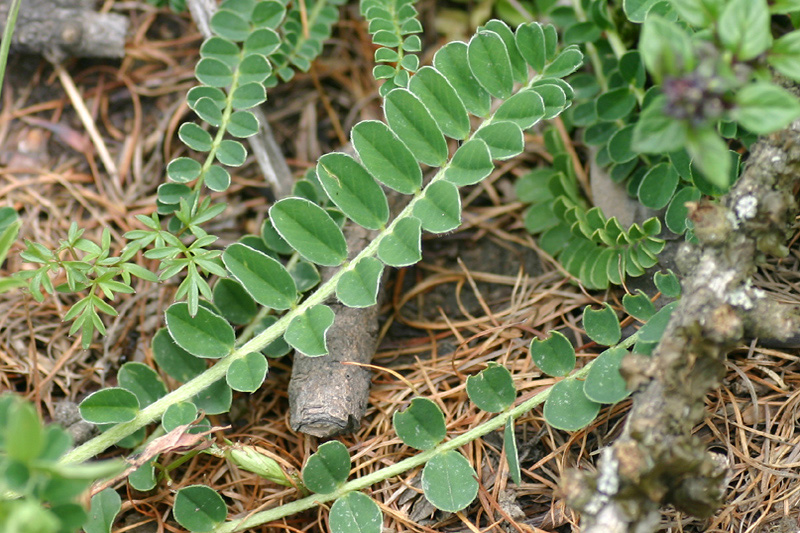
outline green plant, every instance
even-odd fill
[[[113,445],[135,448],[142,458],[128,477],[134,487],[146,491],[178,464],[160,466],[153,443],[161,436],[208,429],[197,413],[220,414],[230,410],[232,391],[253,392],[268,373],[268,360],[292,350],[311,357],[327,354],[325,334],[335,318],[325,302],[332,296],[351,308],[375,305],[383,267],[412,265],[421,259],[420,232],[445,233],[461,225],[460,186],[477,184],[494,170],[494,161],[515,157],[524,150],[524,130],[562,115],[568,126],[584,126],[584,142],[598,147],[596,159],[648,207],[667,207],[667,226],[678,234],[687,230],[684,200],[724,191],[739,167],[715,128],[744,148],[753,135],[784,126],[800,113],[795,97],[765,80],[767,63],[787,75],[798,78],[793,31],[773,43],[761,20],[769,8],[765,1],[623,1],[627,21],[614,19],[608,1],[576,0],[571,7],[537,2],[557,25],[527,22],[513,30],[499,19],[486,22],[467,43],[450,42],[437,51],[430,66],[419,67],[419,23],[412,3],[399,0],[365,1],[360,4],[377,48],[375,77],[381,80],[386,122],[363,121],[350,134],[358,159],[343,153],[326,154],[286,199],[275,202],[261,231],[219,251],[203,225],[224,211],[205,191],[223,191],[231,184],[228,169],[243,164],[247,151],[237,139],[256,134],[260,125],[249,109],[266,100],[266,87],[291,78],[294,68],[308,69],[336,18],[334,2],[291,5],[284,1],[226,0],[210,22],[215,35],[203,43],[196,73],[201,85],[189,91],[186,101],[201,121],[182,124],[178,137],[200,157],[181,156],[170,162],[154,215],[137,217],[144,228],[126,233],[128,243],[119,257],[111,257],[108,232],[99,245],[85,239],[75,225],[56,251],[28,241],[23,258],[41,267],[21,273],[35,297],[58,290],[83,294],[66,315],[86,347],[104,329],[99,313],[115,314],[107,299],[132,290],[131,276],[154,281],[156,276],[129,261],[137,252],[159,262],[158,281],[184,276],[151,348],[159,368],[182,385],[171,392],[153,369],[140,363],[125,363],[116,374],[119,386],[96,391],[80,405],[82,417],[103,427],[104,433],[69,452],[65,447],[48,459],[59,467],[87,473],[84,463]],[[616,403],[628,394],[618,366],[629,348],[647,355],[661,336],[674,304],[657,312],[647,295],[625,295],[623,309],[643,326],[624,340],[617,313],[610,307],[584,311],[583,328],[594,342],[609,349],[575,372],[575,349],[560,332],[531,343],[531,356],[546,374],[563,377],[551,388],[515,406],[516,392],[509,370],[493,364],[466,382],[469,398],[479,409],[498,414],[473,430],[448,440],[442,412],[428,399],[416,398],[392,419],[399,438],[419,454],[367,476],[347,481],[351,462],[345,446],[335,441],[324,443],[305,465],[300,479],[292,479],[257,449],[210,447],[207,452],[230,457],[246,469],[315,495],[226,523],[226,506],[220,494],[201,484],[182,488],[175,497],[174,518],[188,530],[228,532],[247,529],[332,500],[330,520],[333,531],[381,531],[380,508],[359,490],[421,464],[424,496],[439,509],[454,512],[469,506],[479,491],[472,466],[456,449],[490,432],[504,427],[507,463],[513,480],[521,481],[513,421],[544,401],[544,417],[554,427],[575,431],[592,422],[603,403]],[[536,203],[527,221],[530,230],[543,233],[542,245],[588,288],[603,289],[652,267],[663,245],[657,218],[626,229],[588,204],[581,194],[574,166],[559,137],[549,131],[544,137],[554,158],[553,168],[532,173],[519,182],[520,196]],[[29,499],[41,507],[43,496],[19,481],[6,489],[8,516],[25,516]],[[350,261],[341,226],[348,222],[378,231],[377,237]],[[119,506],[101,491],[90,512],[106,525]],[[392,219],[383,185],[408,197],[408,204]],[[640,50],[627,50],[622,34],[644,20]],[[675,275],[655,275],[660,292],[674,298],[680,293]],[[683,85],[697,82],[716,107],[705,109]],[[13,453],[1,453],[3,482],[14,481]],[[584,45],[595,73],[576,73],[585,57],[578,44]],[[322,285],[315,265],[339,268]],[[49,275],[63,269],[68,282],[54,288]],[[38,420],[25,415],[32,436],[41,431]],[[146,425],[160,421],[161,425],[144,443]],[[14,400],[3,400],[18,412],[33,412]],[[421,164],[438,170],[426,183]],[[661,86],[647,87],[646,68]],[[713,48],[705,61],[695,64],[694,56]],[[558,25],[568,46],[558,50]],[[798,6],[771,7],[778,15]],[[219,277],[212,290],[206,277]],[[302,9],[310,17],[304,30]],[[769,119],[756,124],[756,113]]]

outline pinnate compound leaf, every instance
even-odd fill
[[[539,87],[532,89],[522,91],[514,95],[501,104],[494,114],[494,120],[512,122],[524,130],[530,128],[544,118],[546,109],[543,97],[543,93],[547,94],[549,90]],[[557,111],[560,112],[563,107],[563,102]],[[566,101],[565,95],[563,100]]]
[[[401,139],[418,161],[434,167],[442,166],[447,160],[448,154],[447,144],[444,135],[432,117],[430,112],[416,96],[406,89],[400,88],[391,91],[387,94],[384,104],[384,110],[387,122],[392,131]]]
[[[427,108],[441,130],[446,136],[457,139],[464,139],[468,136],[470,129],[470,123],[468,114],[459,96],[444,76],[432,67],[426,66],[419,70],[411,79],[408,87],[409,91],[416,95]]]
[[[504,121],[499,122],[494,122],[480,129],[475,133],[474,137],[485,142],[489,148],[491,155],[493,159],[503,160],[518,156],[524,149],[524,138],[522,130],[518,125],[512,122]]]
[[[422,223],[422,228],[433,233],[442,233],[453,230],[459,227],[461,223],[461,201],[458,189],[455,185],[447,181],[436,181],[427,187],[424,194],[414,205],[413,214]]]
[[[444,416],[440,408],[432,401],[426,398],[419,397],[413,399],[409,407],[404,411],[396,411],[393,416],[393,423],[395,431],[406,445],[419,450],[428,450],[440,443],[446,437],[446,429]]]
[[[548,424],[558,429],[569,431],[578,431],[593,421],[599,412],[601,405],[587,398],[583,390],[583,382],[573,379],[566,379],[556,383],[552,388],[549,396],[544,405],[544,417]]]
[[[166,328],[160,328],[153,338],[152,343],[153,356],[159,368],[165,372],[171,377],[177,381],[184,383],[190,380],[203,372],[206,368],[206,364],[204,360],[191,354],[176,344],[170,335]]]
[[[352,143],[363,164],[372,176],[387,186],[404,194],[413,194],[422,187],[422,173],[420,167],[411,151],[395,136],[386,124],[378,121],[362,121],[351,130]]]
[[[448,81],[455,90],[467,110],[474,115],[484,117],[489,115],[491,108],[491,96],[482,86],[475,77],[470,68],[468,58],[468,45],[462,42],[454,41],[439,49],[434,56],[433,65]]]
[[[176,344],[194,356],[206,358],[219,358],[228,354],[233,348],[235,341],[235,333],[229,323],[223,318],[203,306],[199,307],[194,318],[190,314],[188,304],[184,302],[178,302],[169,307],[165,313],[167,328],[172,338]]]
[[[383,516],[379,507],[371,498],[360,492],[350,492],[334,501],[329,513],[329,520],[332,533],[382,533]]]
[[[274,227],[284,240],[292,246],[301,256],[310,261],[325,266],[338,266],[347,258],[347,247],[345,239],[340,228],[325,210],[308,200],[294,197],[284,199],[273,205],[269,210],[270,218]]]
[[[243,357],[232,362],[226,373],[226,379],[228,386],[237,391],[253,393],[262,385],[267,374],[268,368],[267,360],[263,354],[255,352],[247,354]]]
[[[513,94],[513,78],[512,67],[507,48],[502,38],[495,31],[480,30],[469,40],[467,57],[470,69],[477,80],[490,94],[498,98],[505,99]]]
[[[784,89],[767,82],[757,82],[746,86],[736,93],[736,102],[737,106],[732,113],[733,118],[746,128],[756,134],[766,134],[784,128],[800,116],[800,102],[797,97]]]
[[[562,376],[566,375],[573,370],[576,360],[575,351],[572,345],[564,335],[556,331],[552,331],[550,337],[544,340],[533,339],[530,346],[530,352],[533,362],[545,373],[552,376]]]
[[[107,488],[92,496],[87,520],[83,525],[84,533],[111,533],[111,529],[115,519],[121,508],[121,499],[118,493],[112,488]]]
[[[167,394],[167,387],[155,371],[147,365],[137,362],[127,362],[121,366],[117,374],[117,378],[120,386],[135,394],[138,400],[140,407],[143,408],[151,404]]]
[[[594,341],[600,345],[611,346],[619,342],[621,335],[621,330],[619,321],[613,309],[606,302],[603,309],[598,310],[594,310],[587,306],[584,308],[583,319],[583,325],[587,335]]]
[[[602,352],[593,363],[584,383],[584,392],[589,400],[599,403],[615,404],[629,395],[626,384],[619,371],[622,359],[628,353],[624,348],[614,347]]]
[[[169,432],[180,426],[192,423],[197,417],[197,407],[191,402],[179,402],[169,406],[163,415],[161,423],[165,431]]]
[[[504,429],[504,446],[506,459],[509,469],[509,474],[514,482],[518,485],[521,484],[521,474],[519,458],[517,444],[514,429],[514,421],[510,416],[506,422]]]
[[[378,258],[387,265],[395,267],[411,266],[421,260],[421,222],[413,216],[399,220],[394,226],[391,232],[384,236],[378,246]]]
[[[224,521],[227,515],[227,508],[223,499],[216,491],[206,485],[191,485],[178,490],[174,500],[173,515],[177,522],[183,527],[193,532],[209,532]]]
[[[436,455],[429,460],[423,470],[421,483],[426,499],[438,509],[448,512],[457,512],[467,507],[476,498],[478,490],[477,475],[466,458],[456,451],[448,451]]]
[[[380,280],[383,270],[383,265],[380,260],[370,257],[365,257],[360,260],[354,266],[343,273],[336,287],[336,296],[343,304],[349,307],[359,308],[368,307],[376,304]]]
[[[492,157],[488,147],[485,142],[479,139],[470,139],[462,144],[456,151],[444,173],[443,178],[457,186],[463,186],[475,184],[479,182],[491,174],[494,169],[494,165],[492,161]]]
[[[223,263],[235,278],[239,281],[250,296],[260,304],[274,309],[281,310],[289,309],[297,299],[297,289],[293,278],[281,263],[269,256],[244,244],[234,243],[225,250],[222,256]]]
[[[324,305],[315,305],[291,320],[284,335],[285,341],[298,351],[307,356],[320,356],[328,354],[325,333],[333,324],[335,316],[334,312],[328,307]]]
[[[382,189],[372,176],[365,168],[349,155],[342,153],[328,153],[319,159],[316,169],[316,173],[319,180],[329,197],[342,211],[346,215],[359,225],[369,229],[379,229],[383,227],[389,218],[389,211],[387,199]]]
[[[139,411],[139,401],[133,393],[123,388],[115,387],[100,390],[87,397],[79,406],[80,414],[86,421],[97,424],[126,422],[132,420]]]
[[[488,367],[476,375],[468,377],[466,385],[467,393],[471,401],[482,410],[493,413],[502,412],[513,404],[516,397],[516,391],[511,374],[505,367],[491,361]]]
[[[331,493],[344,483],[349,475],[351,466],[350,456],[348,450],[341,442],[334,440],[320,445],[316,453],[310,456],[302,470],[302,479],[306,487],[313,492],[320,494]]]
[[[679,302],[673,302],[661,308],[638,332],[638,340],[642,342],[651,343],[659,342],[675,308]]]

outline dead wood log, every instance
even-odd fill
[[[339,303],[330,304],[335,313],[334,323],[327,333],[328,355],[314,358],[295,355],[289,387],[290,423],[293,430],[319,437],[328,437],[357,430],[366,411],[371,380],[371,370],[358,364],[369,364],[377,347],[379,328],[379,305],[363,308],[349,308]],[[346,232],[349,254],[351,259],[367,246],[377,233],[351,223]],[[323,278],[330,277],[333,269],[324,269]]]
[[[689,207],[700,245],[686,245],[678,256],[684,294],[652,358],[630,356],[623,361],[623,372],[631,389],[639,389],[621,437],[602,452],[597,472],[567,471],[561,485],[568,504],[582,513],[583,533],[644,533],[658,530],[660,507],[670,504],[696,517],[708,517],[721,505],[728,470],[719,457],[708,453],[691,430],[705,415],[704,397],[721,382],[726,352],[746,338],[762,336],[791,340],[800,328],[800,314],[795,307],[777,303],[751,284],[758,254],[786,255],[786,236],[797,210],[792,190],[800,173],[800,120],[786,129],[762,139],[754,145],[741,180],[716,204],[704,200]]]
[[[11,50],[16,53],[26,53],[41,54],[53,62],[59,63],[68,57],[123,57],[125,53],[125,42],[128,25],[128,20],[124,15],[109,13],[99,13],[94,10],[94,0],[26,0],[21,3],[11,44]],[[11,0],[0,0],[0,25],[4,31]]]

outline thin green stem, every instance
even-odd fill
[[[217,527],[213,533],[231,533],[248,529],[312,508],[320,504],[334,500],[352,491],[358,491],[422,465],[434,456],[441,453],[454,450],[504,426],[509,419],[514,420],[546,401],[552,390],[552,386],[515,407],[452,439],[442,443],[433,448],[403,460],[393,465],[346,483],[334,492],[327,494],[316,494],[269,510],[254,514],[242,519],[230,521]],[[587,375],[594,361],[592,361],[566,379],[571,380],[583,378]]]
[[[11,41],[14,31],[19,9],[21,4],[21,0],[13,0],[7,16],[6,24],[0,45],[0,94],[2,91],[3,82],[7,64],[7,60],[10,48]]]

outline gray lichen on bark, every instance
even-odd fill
[[[707,452],[701,441],[692,435],[692,429],[705,415],[705,395],[720,384],[727,352],[745,338],[766,336],[779,341],[796,339],[800,324],[800,313],[792,306],[779,304],[753,285],[752,278],[758,263],[766,254],[784,256],[788,251],[785,244],[797,208],[792,191],[800,170],[800,120],[788,128],[764,138],[753,146],[745,171],[735,187],[717,203],[702,200],[688,207],[700,245],[685,244],[678,255],[684,295],[651,359],[635,355],[624,361],[622,371],[631,386],[639,389],[622,435],[612,446],[602,451],[597,473],[570,471],[562,479],[562,489],[570,505],[581,512],[583,533],[644,533],[658,530],[660,507],[670,504],[691,515],[707,518],[721,505],[729,472],[723,457]]]

